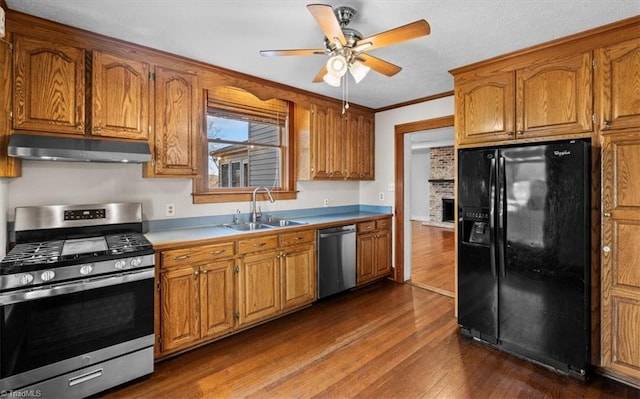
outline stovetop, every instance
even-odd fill
[[[0,264],[0,275],[19,273],[47,269],[75,264],[150,254],[154,252],[152,245],[142,233],[132,232],[128,233],[108,234],[103,236],[89,237],[61,240],[50,240],[39,242],[18,243],[7,255]]]

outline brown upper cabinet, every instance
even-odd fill
[[[298,178],[304,180],[374,180],[374,113],[352,108],[344,114],[337,104],[321,103],[312,103],[309,111],[297,105],[295,109],[295,119],[297,134]]]
[[[603,133],[615,132],[626,129],[640,128],[640,38],[633,39],[601,48],[596,51],[596,73],[598,85],[598,93],[597,100],[599,104],[601,127]]]
[[[144,140],[148,139],[149,125],[149,65],[146,63],[134,61],[99,51],[94,51],[93,56],[92,75],[93,79],[92,94],[91,135]]]
[[[147,164],[144,172],[146,177],[159,176],[170,176],[195,175],[197,171],[196,164],[199,122],[203,114],[199,99],[202,92],[197,74],[163,67],[155,67],[155,124],[153,144],[153,158],[151,163]]]
[[[474,71],[461,77],[455,76],[461,81],[456,86],[456,127],[459,145],[561,135],[589,133],[593,130],[592,116],[593,112],[592,99],[593,85],[591,52],[586,52],[557,60],[545,61],[538,60],[530,66],[511,71],[491,73],[484,70]]]
[[[87,61],[86,54],[90,51],[79,47],[16,35],[15,40],[13,116],[13,128],[17,130],[78,135],[89,134],[95,136],[141,140],[147,140],[149,129],[149,64],[98,51],[93,51],[91,61]],[[84,93],[90,93],[88,99]]]
[[[14,85],[13,108],[13,129],[84,135],[85,131],[85,50],[78,47],[15,35],[14,46]]]

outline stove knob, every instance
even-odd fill
[[[117,269],[124,269],[126,266],[126,261],[124,260],[119,260],[115,262],[114,267]]]
[[[19,279],[19,285],[27,285],[31,283],[34,279],[34,277],[32,274],[28,273],[21,275]]]
[[[85,276],[90,274],[93,270],[93,269],[92,265],[82,265],[80,269],[80,274],[84,275]]]
[[[142,263],[142,259],[138,257],[139,258],[135,258],[131,259],[130,263],[132,267],[138,267]]]
[[[50,270],[45,270],[47,271],[42,272],[41,276],[40,276],[43,281],[48,281],[52,280],[55,276],[55,275],[54,271]]]

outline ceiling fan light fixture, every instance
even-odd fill
[[[341,55],[335,55],[328,60],[326,66],[327,66],[328,74],[333,75],[338,78],[343,76],[347,71],[348,66],[347,61],[345,57]]]
[[[324,82],[334,87],[340,87],[341,83],[341,77],[339,76],[333,75],[333,74],[329,72],[330,73],[326,73],[323,77]]]
[[[359,61],[353,61],[349,66],[349,70],[356,83],[359,83],[368,73],[371,69],[371,68]]]

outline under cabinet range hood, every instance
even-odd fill
[[[148,143],[142,142],[111,141],[80,138],[72,138],[23,134],[12,134],[9,140],[8,155],[17,158],[37,160],[78,161],[112,163],[142,163],[151,161],[151,155]]]

